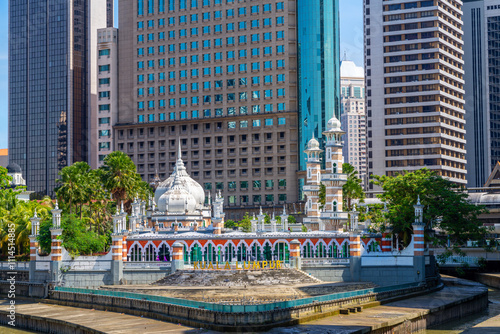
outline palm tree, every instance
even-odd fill
[[[112,197],[117,203],[130,200],[137,195],[137,189],[142,181],[140,175],[136,173],[136,168],[130,157],[120,151],[115,151],[106,156],[104,160],[104,164],[102,167],[102,182],[106,190],[109,191]]]
[[[365,194],[361,185],[362,180],[357,176],[358,173],[352,165],[348,163],[343,163],[342,168],[343,173],[348,175],[347,181],[343,186],[343,194],[344,206],[348,212],[353,209],[352,199],[358,199],[361,201],[363,201],[365,197]]]
[[[78,208],[82,217],[82,210],[83,204],[90,200],[89,187],[90,179],[89,175],[91,170],[90,166],[85,162],[77,162],[72,165],[65,167],[58,174],[62,177],[56,181],[61,184],[61,185],[56,188],[56,197],[61,200],[62,203],[67,203],[69,209],[71,215],[74,207],[75,211],[75,214]]]

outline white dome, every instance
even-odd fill
[[[192,194],[190,194],[188,190],[182,187],[178,181],[178,179],[176,176],[173,187],[160,196],[158,203],[158,209],[163,212],[183,214],[190,213],[194,213],[198,209],[196,200]]]
[[[165,208],[160,206],[161,197],[168,192],[173,189],[175,183],[177,190],[182,189],[194,199],[195,203],[195,210],[201,210],[204,205],[205,199],[205,193],[201,185],[190,177],[187,171],[181,158],[180,147],[179,149],[179,156],[173,172],[170,177],[159,184],[155,192],[155,203],[157,204],[160,211],[166,211]],[[170,205],[167,211],[171,211]]]
[[[309,141],[307,145],[309,150],[314,149],[319,149],[319,143],[314,137],[313,135],[313,138],[309,140]]]
[[[327,129],[330,130],[341,130],[341,122],[334,116],[328,121],[327,125]]]

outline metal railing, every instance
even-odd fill
[[[159,261],[149,262],[135,262],[125,261],[127,262],[123,262],[123,268],[126,269],[161,269],[170,268],[171,266],[171,262],[163,262]]]
[[[479,258],[474,256],[451,256],[447,257],[445,262],[441,265],[450,266],[457,266],[466,265],[476,267],[474,266],[479,266]]]
[[[349,265],[351,259],[347,258],[312,258],[314,259],[308,258],[302,258],[301,262],[303,266],[304,265]]]
[[[398,290],[419,287],[419,282],[390,286],[365,289],[304,298],[293,300],[253,305],[227,305],[176,298],[135,293],[103,290],[97,290],[62,287],[54,287],[55,291],[115,297],[149,301],[207,310],[216,312],[233,313],[264,312],[279,309],[284,309],[302,306],[310,304],[333,301],[342,299],[362,296],[371,294]]]
[[[0,269],[7,270],[29,270],[29,263],[31,262],[17,262],[1,261],[0,264]]]

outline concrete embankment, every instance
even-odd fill
[[[137,333],[198,333],[199,331],[194,329],[176,324],[150,319],[110,312],[55,305],[46,304],[27,299],[16,299],[16,316],[15,320],[16,328],[28,329],[43,333],[74,334]],[[7,325],[6,311],[9,301],[7,300],[0,300],[0,324]]]
[[[454,279],[445,279],[446,286],[441,290],[425,295],[401,300],[373,307],[373,303],[366,305],[362,312],[348,315],[339,315],[305,323],[289,328],[270,330],[268,334],[282,333],[285,329],[287,334],[302,333],[328,333],[361,334],[369,333],[382,334],[394,333],[403,334],[418,332],[430,327],[465,317],[484,310],[488,304],[487,289],[483,285],[464,280]]]
[[[487,305],[487,289],[479,284],[462,280],[446,280],[446,286],[441,290],[426,294],[419,293],[412,296],[394,296],[383,301],[368,301],[364,303],[362,312],[345,315],[338,315],[338,310],[321,319],[321,314],[310,314],[296,319],[287,325],[296,325],[293,327],[272,329],[269,333],[354,333],[358,334],[371,333],[381,334],[392,333],[406,334],[419,331],[428,327],[470,315],[483,310]],[[116,310],[112,307],[107,308],[108,312],[56,305],[33,303],[25,305],[18,305],[17,312],[19,320],[18,324],[24,328],[47,332],[47,326],[60,326],[51,332],[63,333],[119,333],[130,333],[139,332],[144,333],[153,332],[154,326],[161,324],[163,332],[171,332],[180,333],[191,330],[189,328],[162,321],[111,312]],[[225,330],[250,331],[270,329],[268,327],[247,327],[219,328]],[[153,316],[152,312],[140,312],[136,309],[136,314],[142,313],[146,316]],[[200,328],[199,323],[193,323],[193,327]],[[212,327],[208,318],[206,327]],[[180,322],[173,318],[169,321],[176,323]],[[5,308],[0,306],[1,314]],[[163,304],[164,309],[170,307]],[[207,333],[214,333],[209,331],[203,331]],[[145,326],[149,330],[143,330]],[[139,305],[137,300],[135,306]],[[46,324],[44,328],[41,324]]]
[[[492,274],[494,273],[476,273],[474,276],[474,280],[480,283],[490,286],[494,288],[499,288],[500,290],[500,273]]]

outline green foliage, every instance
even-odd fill
[[[86,225],[84,224],[83,220],[79,219],[73,215],[68,215],[63,218],[61,225],[63,232],[61,237],[62,239],[62,244],[65,248],[72,256],[85,255],[91,255],[97,252],[102,252],[106,250],[107,239],[107,235],[99,235],[93,231],[87,229]]]
[[[343,163],[342,168],[343,173],[348,175],[346,183],[342,186],[343,194],[343,203],[344,211],[353,211],[353,205],[352,201],[355,199],[359,199],[362,203],[366,195],[361,185],[362,181],[357,175],[359,174],[352,165],[348,163]]]
[[[264,216],[264,223],[267,224],[271,224],[271,216],[270,218],[269,214],[265,213]]]
[[[303,232],[307,232],[308,230],[306,226],[304,225],[302,225],[301,230]]]
[[[30,249],[29,242],[29,235],[31,235],[31,223],[30,219],[36,210],[39,217],[43,219],[50,217],[51,204],[50,199],[45,198],[41,201],[29,201],[27,202],[18,200],[16,196],[26,187],[18,187],[14,189],[10,186],[11,177],[7,175],[7,169],[0,167],[0,257],[4,258],[7,257],[7,250],[9,246],[9,229],[14,230],[14,238],[16,259],[24,259],[23,255],[29,254]]]
[[[40,222],[40,227],[39,234],[37,240],[38,240],[41,251],[42,254],[46,255],[50,254],[51,250],[51,234],[50,229],[52,226],[52,219],[46,219]]]
[[[485,208],[468,202],[468,195],[454,183],[440,176],[435,172],[424,168],[410,173],[400,174],[393,177],[383,176],[374,176],[375,180],[373,183],[379,186],[384,190],[383,194],[377,195],[382,201],[387,203],[388,209],[388,219],[393,228],[394,233],[398,233],[405,244],[409,243],[412,232],[412,224],[415,219],[413,206],[417,201],[417,197],[420,196],[421,204],[425,206],[423,219],[427,229],[437,228],[445,232],[449,237],[452,247],[456,249],[470,240],[483,240],[487,230],[478,219],[479,215],[486,212]],[[447,248],[447,240],[426,235],[429,241]]]
[[[247,211],[245,214],[245,215],[242,220],[239,221],[238,226],[241,227],[243,232],[251,232],[251,218],[248,213]]]
[[[226,220],[228,221],[224,221],[224,227],[227,228],[233,228],[237,226],[237,223],[235,221],[231,220]]]
[[[296,218],[294,216],[290,215],[288,217],[288,222],[289,226],[291,224],[295,224],[296,222]]]
[[[140,175],[136,172],[136,168],[130,157],[120,151],[115,151],[106,156],[102,170],[102,177],[101,179],[105,189],[109,191],[116,202],[127,201],[131,201],[134,197],[138,196],[142,198],[148,198],[151,193],[151,189],[147,183],[141,180]]]
[[[326,186],[322,183],[320,183],[319,193],[318,196],[319,208],[321,211],[324,207],[326,202]]]

